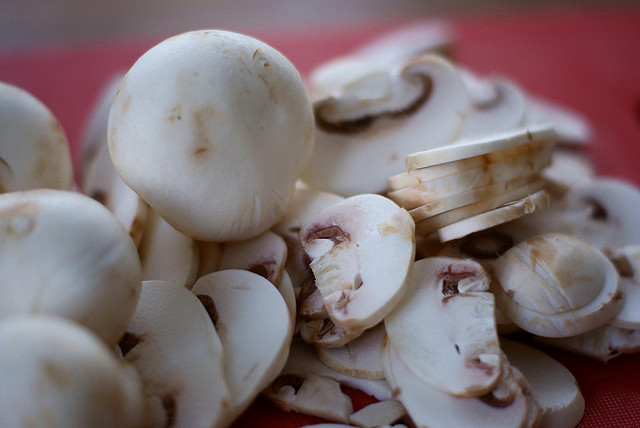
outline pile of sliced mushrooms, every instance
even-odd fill
[[[59,122],[41,102],[20,88],[0,83],[0,379],[0,406],[4,426],[226,427],[234,423],[258,396],[285,410],[318,416],[332,422],[315,427],[573,427],[580,421],[586,404],[570,371],[538,350],[504,336],[525,331],[532,342],[558,347],[604,361],[640,349],[640,240],[640,190],[620,180],[597,178],[581,150],[590,139],[589,125],[576,114],[526,93],[510,80],[480,77],[446,58],[453,39],[448,26],[417,25],[386,36],[315,69],[306,83],[291,63],[272,47],[247,36],[218,30],[196,31],[175,36],[152,48],[105,89],[86,134],[80,184],[73,189],[69,146]],[[356,412],[342,385],[362,391],[379,401]]]

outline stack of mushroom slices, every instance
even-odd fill
[[[549,205],[549,196],[543,189],[544,182],[539,174],[550,162],[555,136],[553,129],[545,126],[535,126],[475,140],[470,140],[411,154],[405,157],[407,171],[387,178],[389,188],[388,197],[409,211],[416,224],[416,234],[425,236],[437,232],[441,241],[449,241],[517,218]]]

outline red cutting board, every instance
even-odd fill
[[[602,174],[621,177],[640,185],[640,39],[640,8],[604,9],[553,10],[528,13],[458,16],[449,19],[457,31],[454,59],[481,74],[503,75],[515,79],[526,90],[577,110],[591,120],[595,133],[589,149],[597,169]],[[18,85],[28,90],[45,102],[61,121],[69,136],[77,166],[80,150],[78,143],[84,122],[101,87],[114,72],[128,69],[143,52],[163,38],[154,40],[122,42],[107,42],[68,46],[50,47],[0,54],[0,80]],[[550,354],[567,366],[577,379],[585,397],[587,408],[580,427],[640,427],[640,356],[624,356],[605,364],[551,349]],[[290,34],[260,31],[249,32],[283,52],[304,74],[323,61],[346,52],[363,42],[401,24],[395,23],[361,25],[318,32],[305,30]],[[281,412],[258,400],[233,427],[278,428],[295,428],[319,419]],[[358,392],[349,391],[354,397],[354,407],[358,408],[374,400]]]

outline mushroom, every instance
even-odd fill
[[[42,188],[68,190],[72,188],[73,172],[68,141],[60,123],[46,106],[42,102],[26,91],[10,84],[0,82],[0,193],[20,191]]]
[[[378,195],[366,194],[348,198],[324,210],[311,221],[305,223],[300,232],[300,240],[311,261],[310,265],[315,278],[315,284],[322,295],[324,307],[333,323],[338,327],[353,331],[369,328],[379,323],[400,299],[404,291],[415,255],[414,224],[409,214],[388,199]]]
[[[374,428],[382,426],[388,426],[398,421],[406,415],[406,411],[402,403],[396,400],[387,400],[371,404],[353,413],[349,418],[349,422],[354,425],[363,428]]]
[[[126,183],[172,226],[186,235],[204,241],[224,241],[248,239],[267,230],[280,219],[289,203],[295,182],[304,169],[313,146],[313,114],[310,101],[298,72],[286,58],[269,46],[250,37],[218,30],[204,30],[185,33],[166,40],[146,52],[134,65],[123,80],[110,112],[109,123],[109,148],[115,167]]]
[[[530,384],[534,391],[540,407],[540,427],[572,428],[578,425],[584,413],[585,407],[585,402],[575,378],[565,367],[544,353],[534,348],[505,338],[501,338],[501,347],[511,364],[519,369]]]
[[[638,308],[640,304],[640,245],[632,245],[616,250],[603,252],[612,262],[618,272],[620,279],[620,288],[624,296],[622,309],[618,312],[614,318],[609,321],[609,324],[622,329],[633,330],[640,330],[640,312]]]
[[[23,313],[43,313],[59,315],[73,320],[87,327],[99,336],[110,346],[114,346],[122,336],[137,304],[141,285],[141,267],[134,244],[127,232],[106,208],[89,197],[66,191],[45,189],[0,194],[0,276],[3,285],[0,294],[0,319]]]
[[[593,133],[589,121],[576,112],[547,100],[528,94],[527,97],[527,106],[525,115],[525,119],[528,124],[536,124],[541,123],[550,124],[556,131],[559,143],[572,146],[584,146],[590,142]]]
[[[215,242],[201,241],[193,241],[197,247],[198,255],[198,267],[197,278],[199,278],[213,272],[218,271],[222,257],[223,249],[223,244]]]
[[[500,353],[494,315],[494,299],[489,291],[489,280],[483,268],[475,261],[438,257],[417,260],[414,265],[409,286],[401,301],[384,320],[389,341],[400,359],[420,381],[444,393],[461,397],[480,396],[494,390],[501,376]]]
[[[142,274],[144,280],[159,280],[179,283],[188,288],[192,287],[196,280],[199,267],[199,254],[197,245],[194,240],[175,229],[154,211],[150,209],[143,234],[143,238],[139,248],[140,259],[142,264]]]
[[[133,368],[120,362],[97,336],[79,325],[58,317],[32,314],[28,316],[20,315],[0,322],[0,374],[4,384],[0,392],[0,411],[2,415],[2,425],[6,427],[43,426],[69,427],[74,428],[108,426],[132,428],[146,427],[145,405],[141,382]]]
[[[211,273],[199,279],[192,289],[208,310],[221,340],[224,353],[224,372],[230,395],[228,420],[231,421],[245,410],[262,389],[278,376],[286,362],[293,331],[290,315],[283,298],[271,283],[260,275],[242,270],[231,269]]]
[[[386,178],[402,170],[402,158],[405,154],[447,144],[453,141],[462,122],[462,116],[469,106],[464,86],[454,67],[443,59],[433,56],[424,56],[397,67],[384,74],[377,69],[341,89],[340,93],[318,101],[314,105],[316,120],[316,147],[303,178],[311,187],[348,196],[368,192],[383,192],[386,187]]]
[[[384,375],[380,358],[382,346],[382,342],[385,335],[385,329],[383,323],[376,326],[363,332],[359,337],[339,348],[330,348],[319,346],[316,347],[316,352],[320,360],[325,364],[335,370],[346,375],[367,379],[384,379]]]
[[[181,284],[162,281],[144,281],[142,287],[141,297],[135,315],[119,345],[125,360],[134,366],[142,379],[152,426],[185,427],[223,427],[229,425],[230,393],[225,377],[223,348],[209,315],[199,300]]]
[[[497,305],[519,327],[529,332],[546,337],[561,337],[572,336],[587,332],[606,323],[618,313],[622,307],[622,294],[619,288],[618,273],[613,265],[602,253],[579,240],[563,234],[547,234],[532,238],[512,247],[498,258],[491,262],[491,270],[499,285],[492,290],[495,296]]]

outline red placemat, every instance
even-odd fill
[[[614,10],[598,9],[576,11],[556,10],[531,14],[509,14],[450,18],[458,33],[455,54],[456,60],[477,72],[503,75],[515,79],[526,90],[558,102],[584,114],[593,124],[595,134],[590,149],[598,171],[603,174],[622,177],[640,184],[640,23],[640,9],[627,8]],[[161,39],[149,41],[120,42],[38,49],[0,55],[0,80],[18,85],[30,91],[48,105],[60,120],[69,135],[76,165],[79,159],[78,143],[83,124],[101,87],[115,72],[128,69],[143,52]],[[585,397],[587,408],[580,427],[640,427],[640,374],[635,370],[640,364],[640,356],[624,356],[604,364],[552,349],[551,354],[569,368],[577,379]],[[325,60],[348,51],[366,40],[400,23],[336,29],[322,33],[301,31],[294,34],[256,32],[252,34],[278,48],[304,73]],[[259,400],[233,427],[293,428],[319,420],[301,415],[288,415]],[[373,400],[359,392],[349,391],[354,397],[354,407],[359,408]]]

